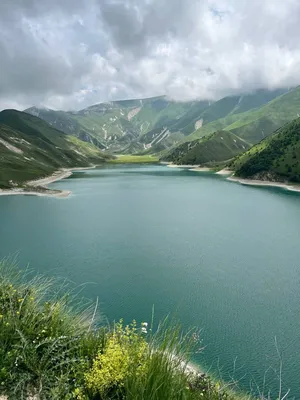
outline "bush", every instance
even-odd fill
[[[123,329],[122,320],[114,326],[113,332],[108,333],[105,348],[97,355],[90,370],[85,375],[85,383],[87,388],[94,395],[98,395],[102,397],[108,397],[113,391],[120,395],[124,390],[125,381],[130,377],[136,379],[145,374],[147,370],[147,358],[148,344],[138,331],[134,320],[130,326],[128,325]],[[142,333],[143,326],[140,330]]]

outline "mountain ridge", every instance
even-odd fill
[[[259,90],[252,93],[226,97],[217,101],[199,100],[184,102],[173,101],[164,96],[142,99],[121,100],[96,104],[79,111],[73,112],[56,111],[47,109],[29,108],[24,111],[36,114],[52,125],[68,134],[72,134],[86,141],[91,142],[100,148],[110,152],[121,153],[131,152],[138,153],[157,153],[181,144],[182,142],[200,138],[191,136],[199,128],[204,132],[206,126],[222,119],[230,117],[230,122],[235,122],[241,112],[246,112],[250,109],[257,108],[288,90],[286,89],[279,89],[273,91]],[[222,122],[214,131],[223,129]],[[206,134],[214,132],[206,129]]]

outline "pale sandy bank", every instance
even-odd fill
[[[189,169],[190,171],[201,172],[208,172],[212,171],[212,169],[207,167],[197,167]]]
[[[216,174],[221,175],[230,175],[234,172],[233,171],[225,168],[217,172],[216,173]]]
[[[197,168],[200,166],[198,165],[179,165],[171,163],[170,163],[166,165],[170,168],[177,168],[188,169]]]
[[[72,175],[72,171],[78,171],[95,168],[95,165],[90,167],[63,169],[56,171],[50,176],[39,179],[26,182],[25,185],[29,187],[20,188],[4,189],[0,189],[0,195],[30,195],[44,197],[50,197],[65,198],[69,196],[72,192],[63,190],[56,190],[48,189],[47,185],[66,178]]]
[[[295,185],[277,182],[267,181],[253,180],[247,179],[243,179],[232,176],[231,176],[227,178],[227,180],[235,182],[237,182],[244,185],[261,186],[277,187],[286,189],[292,191],[300,192],[300,185]]]

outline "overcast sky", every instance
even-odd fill
[[[117,99],[146,97],[163,94],[177,100],[204,99],[216,99],[232,93],[240,93],[260,88],[273,88],[294,86],[300,84],[300,0],[0,0],[0,108],[16,108],[21,109],[34,105],[60,109],[79,109],[95,103]]]

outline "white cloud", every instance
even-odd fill
[[[180,100],[219,98],[228,94],[249,91],[259,88],[274,88],[299,85],[300,81],[300,26],[298,22],[300,15],[300,2],[296,0],[185,0],[87,0],[83,1],[35,0],[2,0],[0,4],[0,107],[25,107],[33,104],[66,109],[78,109],[97,102],[130,97],[145,97],[161,94]]]

